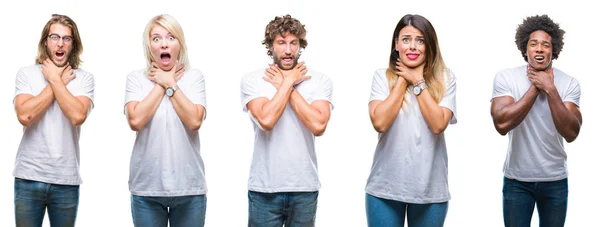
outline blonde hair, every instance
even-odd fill
[[[390,91],[398,79],[398,75],[394,74],[396,62],[399,57],[399,54],[395,47],[399,32],[403,28],[407,26],[412,26],[422,32],[425,40],[425,64],[423,74],[425,82],[428,87],[429,92],[435,101],[439,103],[445,94],[445,79],[449,76],[449,72],[443,60],[439,47],[436,33],[430,22],[425,18],[419,15],[415,15],[407,14],[398,23],[394,32],[392,41],[392,45],[388,69],[385,71]]]
[[[72,49],[68,57],[68,62],[73,69],[77,69],[82,61],[80,58],[80,56],[83,51],[83,47],[78,30],[76,23],[72,19],[65,15],[56,14],[52,14],[51,18],[46,24],[42,30],[40,40],[38,46],[38,53],[36,57],[35,64],[42,64],[46,59],[50,58],[50,54],[48,52],[46,44],[50,30],[51,26],[54,24],[60,24],[70,28],[72,34],[71,35],[73,38]]]
[[[152,55],[150,43],[151,35],[151,30],[156,26],[160,26],[164,28],[174,36],[178,40],[180,47],[178,58],[179,63],[184,65],[186,69],[190,69],[190,65],[187,53],[187,47],[185,39],[183,30],[180,25],[175,18],[167,14],[163,14],[154,17],[149,21],[145,29],[143,34],[143,38],[144,50],[147,62],[146,71],[147,72],[152,68],[152,64],[155,60]]]

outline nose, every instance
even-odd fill
[[[412,50],[416,50],[417,45],[417,41],[413,40],[414,41],[410,42],[409,48]]]
[[[160,42],[161,49],[162,48],[164,49],[168,47],[168,41],[166,39],[162,39]]]
[[[61,47],[64,45],[64,40],[61,38],[59,38],[57,44],[60,48]]]
[[[288,55],[292,53],[291,46],[292,45],[285,45],[285,49],[284,50],[286,55]]]
[[[542,45],[538,44],[535,49],[536,52],[543,52],[543,49]]]

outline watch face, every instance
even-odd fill
[[[415,86],[414,88],[413,86],[413,92],[415,95],[419,95],[421,91],[421,88],[419,86]]]
[[[167,96],[171,97],[172,96],[174,92],[172,88],[167,88],[166,93]]]

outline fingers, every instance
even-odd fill
[[[295,68],[297,69],[303,66],[304,66],[304,61],[301,61],[300,63],[299,61]]]

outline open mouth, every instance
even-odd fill
[[[55,51],[55,56],[58,58],[63,58],[65,56],[65,52],[63,51],[57,51],[56,53]]]
[[[543,56],[537,55],[533,58],[537,61],[540,62],[544,60],[546,58]]]
[[[160,58],[162,62],[162,63],[167,64],[170,62],[171,56],[169,53],[162,53],[160,56]]]
[[[282,57],[282,61],[286,62],[287,63],[291,63],[293,61],[293,57],[291,56],[284,56],[286,57]]]
[[[407,54],[407,58],[410,60],[416,60],[419,56],[419,54]]]

